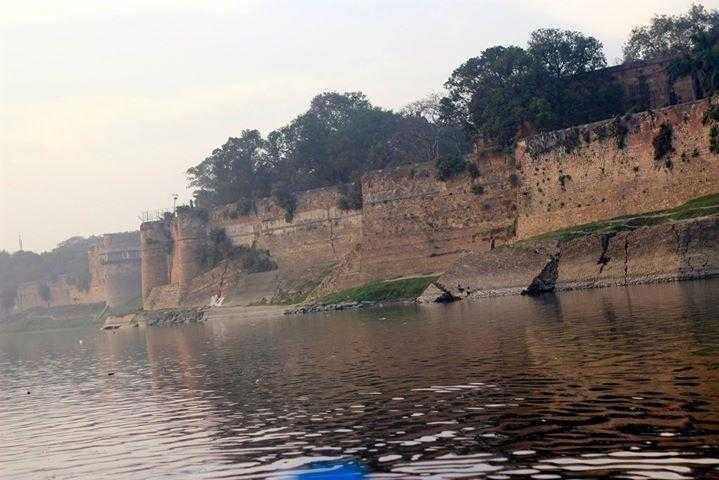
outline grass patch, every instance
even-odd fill
[[[324,304],[332,304],[355,301],[384,301],[417,298],[427,287],[427,286],[438,278],[436,275],[429,277],[417,277],[398,280],[371,282],[362,286],[349,289],[324,297],[318,302]]]
[[[558,240],[569,240],[591,234],[603,234],[630,230],[640,227],[657,225],[710,215],[719,214],[719,194],[714,194],[691,200],[675,208],[634,215],[627,215],[604,221],[595,222],[571,227],[564,229],[546,233],[526,240],[530,241],[555,239]]]

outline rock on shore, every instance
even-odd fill
[[[209,307],[198,307],[194,308],[176,308],[138,312],[136,316],[148,326],[177,326],[195,323],[204,323],[207,319]]]

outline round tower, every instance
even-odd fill
[[[179,285],[181,290],[188,288],[193,278],[202,273],[203,269],[205,246],[207,239],[207,220],[203,215],[203,210],[190,209],[181,211],[178,210],[172,228],[172,236],[174,243],[174,249],[172,263],[172,274],[171,283]]]
[[[140,227],[140,246],[141,268],[141,291],[143,303],[146,299],[154,287],[165,285],[169,283],[168,272],[168,261],[171,239],[169,238],[167,224],[163,221],[143,222]]]

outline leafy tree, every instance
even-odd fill
[[[532,33],[528,48],[498,46],[487,49],[478,57],[470,59],[455,70],[445,84],[449,94],[441,103],[442,118],[454,118],[484,143],[504,148],[511,146],[522,126],[533,130],[547,130],[608,117],[622,110],[622,91],[608,79],[598,82],[596,78],[586,78],[585,74],[607,66],[601,43],[594,38],[577,32],[552,29],[541,29]]]
[[[719,90],[719,25],[709,31],[697,33],[692,39],[692,47],[690,51],[674,60],[670,68],[670,72],[673,78],[678,78],[691,75],[694,81],[696,90],[700,97],[708,96]]]
[[[232,137],[221,147],[213,151],[211,155],[198,165],[187,170],[189,185],[198,189],[196,198],[200,206],[226,204],[243,199],[254,199],[264,195],[268,192],[270,183],[265,172],[267,166],[266,155],[266,143],[258,130],[242,130],[240,137]]]
[[[284,208],[288,221],[293,217],[296,206],[295,191],[353,182],[358,186],[361,175],[366,171],[399,164],[434,161],[441,155],[460,155],[469,150],[469,143],[461,127],[439,119],[440,106],[437,97],[422,99],[398,114],[375,106],[360,92],[339,93],[327,92],[313,98],[307,111],[297,117],[284,127],[269,133],[264,140],[256,130],[244,130],[239,138],[233,138],[198,165],[188,170],[189,185],[196,188],[195,197],[200,207],[236,203],[238,214],[246,214],[249,210],[246,205],[258,197],[272,195],[278,204]],[[347,206],[357,204],[356,191],[353,200],[345,199]]]
[[[557,29],[540,29],[532,32],[528,45],[528,52],[541,67],[548,76],[558,81],[565,80],[580,74],[586,73],[606,67],[606,59],[603,52],[603,46],[596,38],[574,31],[565,31]]]
[[[704,33],[719,25],[719,10],[708,10],[700,4],[693,4],[687,13],[675,16],[667,15],[660,15],[654,16],[648,25],[636,27],[632,30],[629,39],[623,49],[625,63],[640,60],[654,60],[688,54],[692,50],[694,37],[699,34]]]

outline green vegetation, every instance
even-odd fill
[[[468,59],[454,70],[445,83],[446,96],[432,95],[394,111],[375,106],[362,92],[326,92],[313,97],[307,110],[282,127],[263,136],[255,129],[242,130],[239,136],[230,138],[201,162],[187,171],[190,186],[195,188],[195,204],[202,208],[231,204],[236,205],[233,215],[238,216],[253,212],[256,199],[272,196],[285,211],[287,222],[292,221],[296,207],[296,192],[321,187],[354,183],[356,187],[363,172],[406,164],[429,163],[436,165],[438,178],[444,181],[461,174],[478,175],[480,170],[464,161],[473,143],[502,150],[511,149],[519,137],[617,117],[613,125],[597,127],[597,139],[613,136],[619,149],[625,148],[629,130],[621,118],[624,114],[648,109],[650,94],[647,82],[640,82],[631,98],[625,98],[624,88],[609,76],[595,73],[607,66],[602,44],[594,37],[578,32],[550,28],[532,31],[526,46],[493,46]],[[719,12],[695,5],[684,15],[655,17],[649,25],[634,28],[624,51],[626,61],[659,59],[680,56],[671,69],[673,76],[692,75],[703,94],[712,93],[719,79],[719,51],[716,47],[719,36]],[[361,192],[347,190],[343,194],[338,207],[348,210],[361,206]],[[579,146],[582,139],[578,130],[572,130],[562,142],[569,152]],[[584,141],[591,140],[590,132],[584,131]]]
[[[438,277],[433,276],[431,277],[418,277],[396,280],[371,282],[363,286],[349,289],[324,297],[317,303],[328,304],[334,304],[343,302],[360,301],[386,301],[416,298]]]
[[[709,137],[710,143],[710,150],[712,153],[719,154],[719,129],[716,125],[712,125],[710,129]],[[695,149],[697,155],[698,157],[698,150]]]
[[[442,100],[443,115],[463,124],[470,134],[479,138],[485,143],[504,149],[511,148],[521,130],[534,131],[548,131],[611,117],[626,110],[621,86],[607,79],[584,74],[606,67],[606,60],[602,51],[602,44],[596,39],[578,32],[553,29],[541,29],[532,33],[526,49],[516,46],[497,46],[486,49],[477,57],[471,58],[454,70],[445,86],[450,94]]]
[[[287,220],[291,222],[296,206],[295,192],[319,187],[350,183],[366,171],[397,165],[421,162],[432,162],[443,156],[461,156],[469,151],[469,141],[460,125],[453,125],[437,116],[439,98],[432,97],[413,103],[398,113],[375,106],[360,92],[328,92],[313,97],[308,110],[280,129],[270,132],[265,139],[257,130],[243,130],[238,137],[233,137],[199,164],[187,171],[190,186],[197,189],[195,193],[196,204],[202,208],[233,203],[252,205],[256,199],[271,195],[285,211]],[[348,198],[346,206],[350,208],[356,203],[356,198]]]
[[[210,231],[204,248],[202,261],[206,271],[214,268],[224,260],[231,260],[239,262],[244,271],[250,273],[255,273],[273,270],[277,268],[276,264],[272,259],[268,251],[240,245],[234,245],[226,234],[224,228],[215,228]]]
[[[362,208],[363,200],[361,185],[361,183],[359,179],[350,184],[343,184],[340,188],[340,197],[338,203],[338,208],[345,211],[352,210],[357,210]]]
[[[674,152],[673,143],[673,127],[667,123],[663,123],[660,127],[658,134],[654,138],[652,142],[654,150],[654,158],[656,161],[665,160]],[[671,163],[667,163],[667,167],[670,167]]]
[[[101,304],[72,305],[44,308],[35,308],[9,316],[0,323],[0,332],[14,332],[44,330],[51,330],[63,328],[75,328],[101,324],[101,316],[106,305]]]
[[[624,47],[624,62],[630,62],[640,60],[658,60],[688,53],[692,47],[692,39],[699,34],[706,32],[719,25],[719,12],[715,10],[707,11],[702,5],[694,4],[686,14],[672,16],[668,15],[655,15],[648,26],[635,27],[631,32],[630,37]]]
[[[568,240],[590,234],[600,234],[632,230],[639,227],[656,225],[705,216],[719,214],[719,193],[694,199],[675,208],[642,214],[618,217],[613,219],[575,226],[565,229],[547,233],[528,239],[534,241],[547,239]]]
[[[443,156],[437,159],[435,163],[437,174],[437,178],[443,181],[446,181],[464,172],[467,168],[469,164],[465,161],[463,157],[458,155],[451,156]]]

